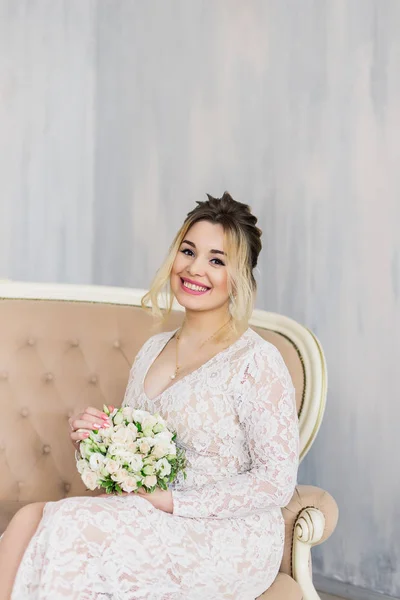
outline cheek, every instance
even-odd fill
[[[221,269],[214,273],[212,278],[210,278],[212,283],[213,287],[221,293],[226,294],[228,294],[228,277],[226,269]]]
[[[176,274],[181,272],[185,266],[187,258],[182,253],[178,253],[174,261],[172,268],[172,274]]]

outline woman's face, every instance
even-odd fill
[[[190,310],[200,311],[215,310],[229,304],[228,277],[226,263],[226,257],[224,253],[224,233],[222,225],[201,221],[194,224],[187,233],[177,253],[171,272],[171,288],[179,304]]]

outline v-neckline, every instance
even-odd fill
[[[158,394],[151,399],[147,394],[145,388],[145,382],[150,369],[161,354],[167,345],[173,338],[179,329],[179,328],[171,332],[169,336],[158,351],[150,361],[146,368],[142,381],[142,393],[147,400],[153,403],[160,398],[169,390],[173,388],[183,381],[187,379],[194,374],[197,373],[207,366],[216,358],[220,356],[232,348],[240,341],[241,341],[250,329],[249,326],[233,343],[218,352],[198,367],[185,375],[177,381],[168,386]]]

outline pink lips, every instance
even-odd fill
[[[190,294],[193,295],[203,295],[209,291],[209,287],[206,291],[201,291],[193,290],[189,288],[184,286],[184,281],[188,282],[189,283],[203,287],[207,287],[206,286],[190,280],[186,278],[180,278],[181,280],[181,287],[185,292]]]

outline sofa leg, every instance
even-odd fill
[[[325,517],[321,511],[312,507],[302,509],[297,519],[294,531],[292,563],[293,577],[297,582],[301,588],[303,593],[303,600],[321,600],[312,582],[312,575],[309,567],[312,547],[320,542],[324,533],[325,523]]]

